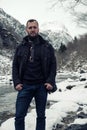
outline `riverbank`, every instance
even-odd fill
[[[0,84],[12,84],[12,76],[10,75],[0,75]]]
[[[51,94],[49,94],[48,99],[47,107],[46,111],[47,121],[47,130],[78,130],[77,128],[81,127],[82,129],[81,125],[83,125],[87,124],[87,90],[86,92],[87,86],[87,73],[85,73],[81,74],[76,72],[77,73],[72,72],[68,73],[69,72],[65,73],[58,73],[57,76],[57,85],[58,89],[55,93]],[[36,118],[35,109],[35,105],[33,100],[32,105],[32,107],[30,111],[27,115],[26,120],[26,130],[29,128],[33,130],[35,126],[35,116]],[[14,130],[14,125],[13,127],[14,121],[14,117],[8,120],[1,125],[2,130],[7,130],[9,129]],[[16,95],[14,96],[14,92],[10,93],[8,93],[5,99],[9,102],[12,97],[17,97],[16,96]],[[9,108],[12,104],[12,107],[15,105],[10,103]],[[9,127],[10,123],[11,121],[12,126]],[[15,108],[11,109],[14,110],[14,109]],[[78,124],[79,121],[79,126]],[[2,88],[1,86],[0,88]],[[8,102],[7,104],[9,104]],[[76,124],[76,128],[75,127]],[[73,129],[74,127],[75,129]],[[81,128],[80,130],[82,130]]]

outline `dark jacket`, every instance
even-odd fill
[[[56,59],[54,54],[54,50],[51,44],[50,44],[39,35],[39,37],[38,35],[41,46],[41,64],[43,73],[45,80],[46,83],[50,83],[53,87],[55,84],[56,68]],[[17,84],[22,83],[24,73],[26,69],[26,65],[28,58],[29,53],[28,46],[30,41],[28,41],[28,36],[26,36],[23,40],[21,44],[17,47],[14,57],[12,69],[12,74],[14,86],[15,88]]]

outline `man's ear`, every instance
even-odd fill
[[[26,28],[26,32],[28,32],[27,27]]]

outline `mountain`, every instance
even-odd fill
[[[4,28],[5,28],[9,29],[7,30],[12,29],[12,31],[13,31],[19,35],[21,36],[19,37],[26,35],[25,28],[25,26],[23,25],[17,20],[11,16],[7,14],[4,10],[0,8],[0,24],[2,24]]]
[[[44,30],[46,31],[42,31],[42,35],[46,40],[50,41],[50,42],[53,46],[55,49],[55,50],[59,50],[59,49],[61,45],[61,43],[67,46],[68,43],[73,40],[71,36],[66,32],[65,32],[62,30],[57,32],[50,30]]]
[[[16,20],[11,16],[4,12],[4,10],[0,8],[0,48],[6,47],[10,48],[14,48],[16,45],[17,44],[21,41],[23,36],[27,33],[25,31],[25,26],[24,25],[20,25],[22,24],[17,20]]]
[[[46,36],[46,39],[49,39],[51,43],[52,43],[54,48],[57,50],[60,48],[61,43],[67,46],[68,43],[73,40],[73,39],[69,33],[67,28],[63,25],[61,24],[57,21],[52,21],[54,22],[50,22],[42,24],[41,30],[44,35],[45,33],[45,35],[44,39]]]
[[[11,16],[9,15],[5,12],[4,11],[4,10],[0,8],[0,75],[1,73],[0,78],[1,81],[2,77],[2,76],[11,75],[12,59],[14,54],[15,48],[17,45],[18,44],[19,44],[22,39],[22,37],[26,35],[25,28],[25,26],[24,25],[20,25],[22,24],[17,20]]]
[[[25,26],[23,25],[17,20],[11,16],[9,15],[5,12],[4,11],[4,10],[0,8],[0,31],[1,29],[0,36],[0,45],[4,44],[2,45],[7,46],[11,46],[13,49],[16,45],[16,44],[20,43],[21,39],[22,41],[22,37],[24,37],[26,35]],[[58,49],[62,41],[63,44],[67,44],[68,42],[72,40],[72,38],[69,34],[67,29],[66,29],[64,25],[60,27],[57,27],[56,31],[52,28],[54,27],[55,29],[57,25],[60,26],[57,22],[51,23],[52,22],[47,22],[49,23],[45,23],[45,24],[41,26],[45,29],[41,31],[41,34],[45,39],[50,40],[50,41],[53,45],[55,49]],[[51,29],[49,29],[49,26],[51,26]]]

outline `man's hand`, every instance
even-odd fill
[[[45,85],[47,90],[52,90],[53,88],[53,86],[51,84],[47,83],[43,84]]]
[[[23,84],[19,84],[14,88],[19,91],[22,90],[23,86]]]

